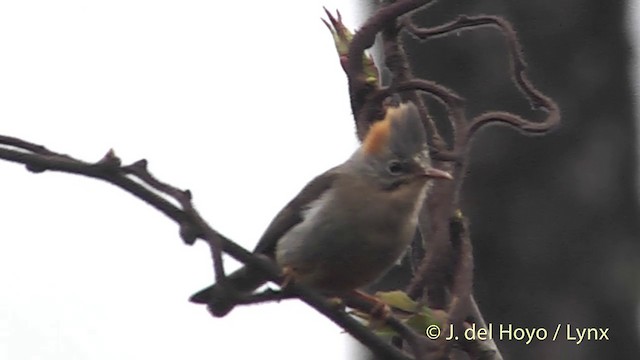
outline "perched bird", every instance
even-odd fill
[[[416,229],[418,213],[426,196],[432,178],[451,179],[451,174],[431,167],[424,128],[416,107],[410,102],[394,107],[387,107],[384,119],[374,122],[361,145],[348,160],[313,179],[276,216],[259,241],[253,252],[269,256],[297,283],[305,284],[331,296],[340,296],[372,282],[385,273],[403,254],[411,241]],[[231,297],[215,284],[191,296],[190,301],[207,305],[213,316],[224,316],[236,305]],[[267,281],[258,271],[244,267],[229,275],[227,284],[239,293],[251,293]]]

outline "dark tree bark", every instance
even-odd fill
[[[526,52],[530,77],[538,87],[558,102],[562,111],[562,124],[555,132],[543,137],[525,137],[507,128],[486,129],[476,138],[463,194],[465,213],[468,217],[475,253],[475,293],[486,320],[495,324],[511,324],[525,328],[544,327],[552,335],[558,323],[575,327],[609,327],[608,340],[588,341],[578,345],[562,336],[556,341],[535,341],[528,345],[521,341],[497,341],[498,346],[506,359],[575,359],[632,358],[640,353],[637,313],[639,286],[640,215],[637,198],[637,144],[630,78],[630,43],[625,28],[626,2],[601,0],[477,1],[448,0],[439,2],[415,19],[421,24],[437,25],[463,14],[472,15],[485,14],[500,15],[513,23]],[[487,28],[424,44],[407,38],[406,46],[416,75],[439,82],[459,91],[468,100],[467,109],[472,114],[494,109],[504,109],[534,117],[528,105],[518,94],[509,78],[503,38],[497,31]],[[431,106],[431,110],[441,119],[437,106]]]

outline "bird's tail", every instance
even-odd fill
[[[233,297],[233,293],[250,293],[256,290],[266,282],[264,278],[259,272],[243,267],[227,276],[227,281],[225,284],[225,290],[221,289],[220,284],[214,284],[197,292],[190,297],[189,301],[199,304],[206,304],[210,313],[214,316],[219,317],[224,316],[232,310],[237,304]]]

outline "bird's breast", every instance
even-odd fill
[[[413,201],[405,201],[383,193],[375,194],[374,189],[358,188],[361,192],[344,185],[344,191],[328,190],[319,198],[309,204],[303,215],[303,221],[294,227],[279,240],[276,251],[276,259],[279,265],[293,268],[301,281],[330,292],[342,292],[362,286],[373,281],[389,269],[404,252],[414,235],[417,218],[417,210],[422,201],[421,196],[417,191]]]

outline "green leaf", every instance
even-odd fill
[[[408,312],[414,312],[418,309],[418,304],[408,296],[405,292],[397,290],[398,291],[382,292],[378,292],[374,295],[391,307]]]
[[[421,312],[415,314],[408,318],[405,323],[410,327],[416,331],[416,332],[424,334],[425,330],[432,325],[436,325],[440,326],[439,322],[434,317],[431,311],[427,308],[423,308]]]

